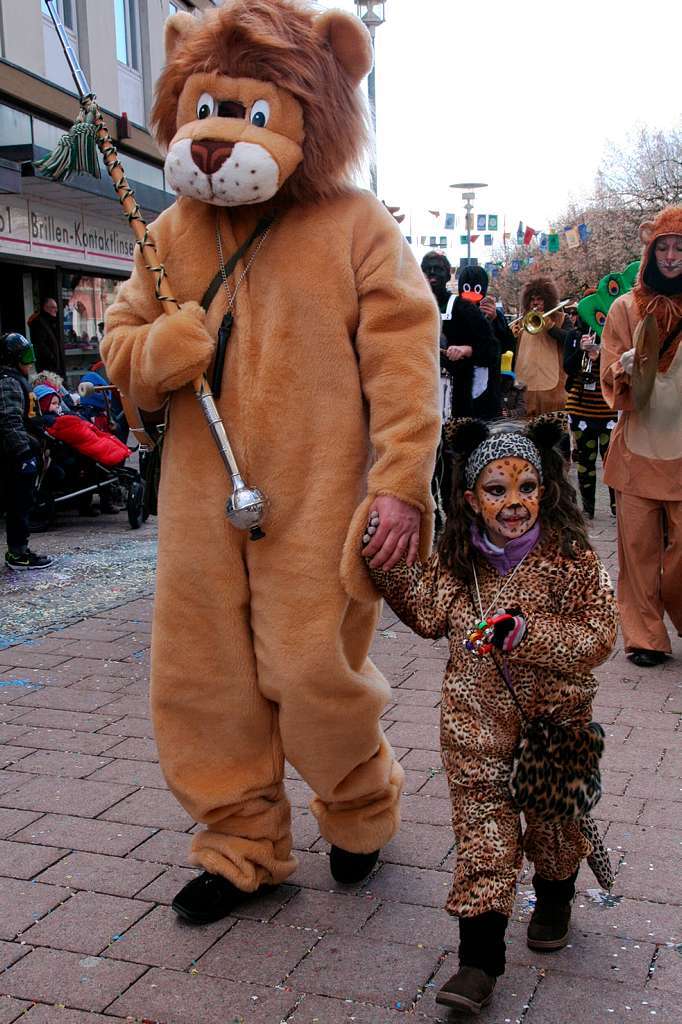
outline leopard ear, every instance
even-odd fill
[[[331,49],[338,63],[354,85],[358,85],[371,69],[373,64],[373,51],[371,38],[367,29],[359,18],[347,12],[339,10],[330,10],[319,16],[315,22],[316,32]]]
[[[653,237],[654,223],[653,221],[643,221],[639,227],[639,237],[642,243],[646,245],[650,242]]]
[[[540,415],[531,420],[527,427],[526,433],[540,451],[557,447],[563,435],[568,432],[568,419],[565,413],[553,413]]]
[[[193,33],[197,26],[197,21],[193,16],[186,12],[178,12],[167,19],[164,28],[164,44],[166,61],[168,62],[180,43],[185,40]]]
[[[450,454],[468,457],[478,446],[490,436],[490,431],[488,426],[485,422],[470,418],[448,419],[443,427],[443,437],[445,445]]]

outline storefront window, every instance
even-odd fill
[[[89,369],[100,359],[99,345],[103,335],[103,323],[106,310],[113,300],[116,287],[119,283],[118,279],[99,277],[64,271],[62,279],[62,292],[61,297],[64,332],[64,346],[67,386],[74,391],[82,374]]]

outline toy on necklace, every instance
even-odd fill
[[[481,619],[468,633],[463,642],[464,649],[476,657],[484,657],[489,654],[495,645],[495,627],[499,624],[507,621],[514,622],[514,616],[508,613],[501,613],[489,618]]]

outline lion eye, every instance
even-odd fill
[[[253,125],[260,128],[264,128],[268,123],[270,116],[270,107],[267,101],[263,100],[259,100],[254,103],[251,112],[250,120]]]
[[[214,114],[216,106],[214,98],[209,93],[203,93],[199,98],[197,105],[197,117],[200,119],[205,119],[210,117]]]

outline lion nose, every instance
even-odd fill
[[[194,162],[204,174],[213,175],[231,155],[234,148],[234,143],[219,141],[204,140],[191,142],[191,155]]]

